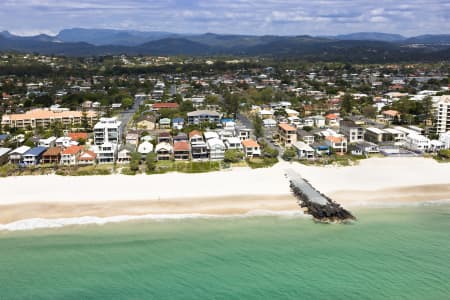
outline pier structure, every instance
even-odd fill
[[[289,168],[286,172],[286,176],[289,178],[291,190],[298,200],[299,205],[304,208],[306,208],[306,212],[314,217],[315,220],[323,222],[340,222],[350,220],[354,220],[355,218],[352,214],[337,203],[314,188],[309,182],[304,179],[296,172]]]

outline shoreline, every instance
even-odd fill
[[[351,211],[360,207],[384,207],[415,206],[430,203],[447,203],[450,199],[450,167],[433,161],[420,158],[384,158],[363,160],[360,165],[345,167],[318,167],[282,162],[270,168],[259,169],[237,168],[232,170],[197,174],[170,173],[158,175],[142,175],[132,176],[120,175],[69,177],[50,175],[23,177],[0,178],[0,230],[8,230],[22,226],[28,229],[41,228],[46,222],[49,228],[59,224],[69,224],[104,223],[146,218],[157,219],[204,217],[219,217],[282,214],[303,215],[303,211],[299,206],[289,187],[289,180],[285,175],[286,168],[292,169],[297,172],[321,192]]]

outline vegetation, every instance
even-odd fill
[[[260,168],[264,168],[271,167],[277,163],[278,163],[278,158],[272,158],[264,157],[262,158],[257,158],[247,159],[247,163],[250,168],[255,169]]]
[[[242,160],[244,156],[244,153],[241,151],[232,149],[230,150],[226,150],[224,154],[224,162],[231,163],[236,163]]]
[[[296,153],[295,149],[294,149],[291,147],[288,148],[287,147],[282,156],[283,160],[290,161],[296,157]]]

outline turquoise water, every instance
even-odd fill
[[[259,217],[228,219],[207,219],[168,221],[151,221],[93,226],[77,226],[58,229],[21,232],[0,232],[0,299],[450,299],[450,205],[417,208],[375,209],[356,211],[359,221],[351,225],[334,225],[316,224],[306,218],[270,217]]]

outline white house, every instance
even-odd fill
[[[229,150],[241,150],[243,149],[240,138],[235,137],[229,137],[231,138],[226,138],[224,143],[225,143],[226,148]]]
[[[292,145],[296,152],[299,159],[314,159],[315,150],[312,147],[305,143],[300,141],[297,141]]]
[[[139,153],[144,157],[148,155],[149,153],[153,152],[154,147],[153,144],[147,141],[144,141],[138,146],[137,151]]]
[[[209,154],[210,160],[223,160],[224,158],[225,148],[226,150],[225,144],[218,138],[207,139],[207,146]]]
[[[157,156],[157,160],[170,160],[172,157],[173,152],[173,148],[169,143],[165,142],[161,142],[156,145],[155,150]]]
[[[55,146],[57,138],[53,136],[46,139],[40,139],[39,142],[39,146],[48,148],[53,147]]]
[[[441,141],[443,143],[444,149],[450,149],[450,131],[446,131],[448,132],[441,133],[439,136],[439,141]]]
[[[406,138],[405,143],[405,147],[411,150],[416,151],[423,152],[427,151],[430,147],[430,140],[426,137],[422,135],[416,134],[409,134]]]

